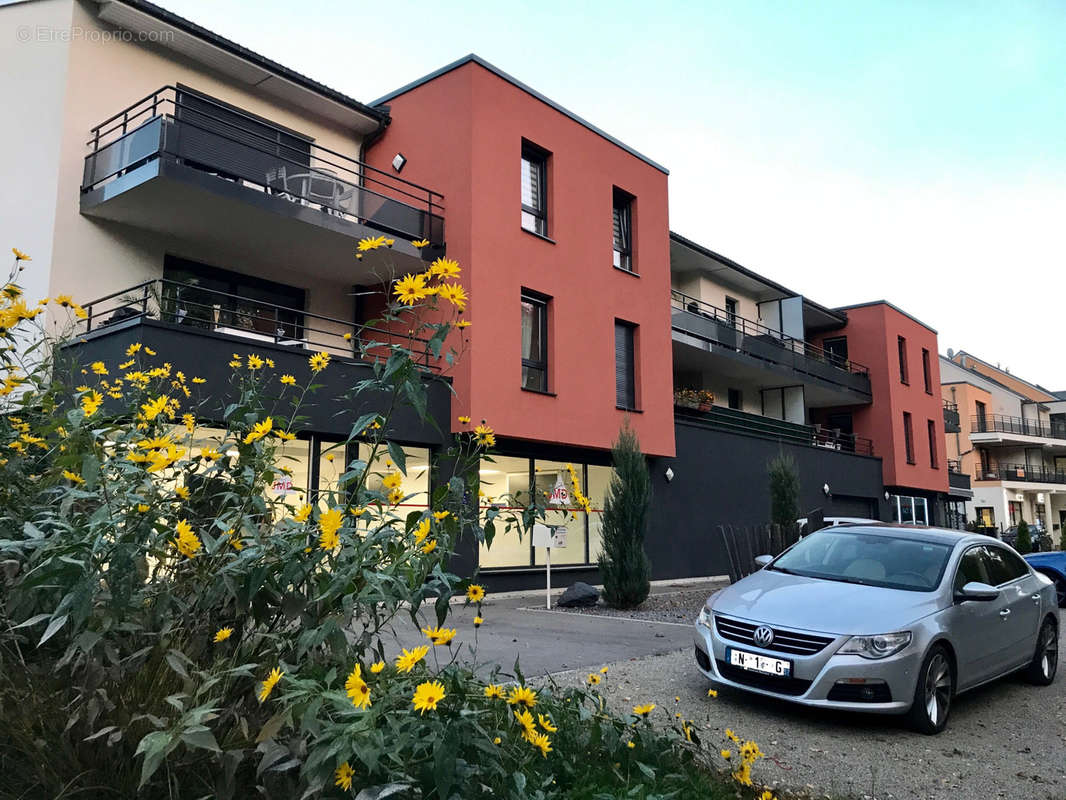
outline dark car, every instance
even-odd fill
[[[1044,552],[1052,549],[1052,542],[1049,533],[1043,528],[1035,524],[1029,526],[1029,531],[1031,543],[1031,548],[1033,552]],[[1015,548],[1016,546],[1018,531],[1017,526],[1011,526],[1001,533],[1001,540]]]
[[[1066,607],[1066,552],[1055,551],[1035,553],[1025,556],[1026,561],[1037,571],[1051,579],[1055,584],[1059,607]]]

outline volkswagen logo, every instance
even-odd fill
[[[765,648],[772,644],[774,637],[774,631],[769,627],[764,625],[757,628],[753,634],[753,641],[757,646]]]

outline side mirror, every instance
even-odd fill
[[[754,558],[754,562],[755,566],[761,569],[765,567],[773,561],[774,556],[768,555],[759,555]]]
[[[1000,596],[1000,591],[994,587],[984,583],[975,581],[966,583],[963,587],[955,592],[955,599],[960,602],[973,601],[992,601],[996,599]]]

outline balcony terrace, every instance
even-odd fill
[[[975,480],[980,481],[991,481],[1007,483],[1025,483],[1066,484],[1066,472],[1042,466],[1034,467],[1024,464],[991,462],[984,465],[978,464],[975,470]]]
[[[707,412],[684,408],[675,408],[675,419],[727,432],[767,439],[795,445],[805,446],[858,455],[874,456],[873,443],[867,438],[817,426],[797,424],[718,406],[714,406]]]

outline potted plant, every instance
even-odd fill
[[[713,393],[708,390],[697,390],[696,394],[698,409],[703,412],[709,412],[712,408],[714,397]]]
[[[675,406],[681,408],[697,409],[699,406],[699,401],[696,390],[690,389],[675,390],[674,394]]]

